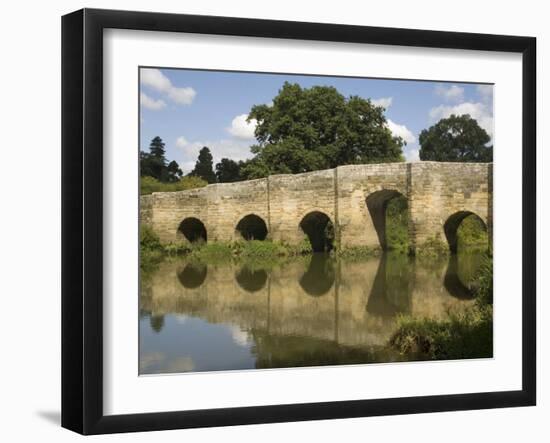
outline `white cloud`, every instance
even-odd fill
[[[489,135],[492,139],[493,133],[493,121],[492,108],[487,105],[487,104],[479,102],[474,103],[472,102],[465,102],[454,106],[441,105],[431,109],[429,113],[431,120],[435,122],[443,118],[448,118],[451,114],[460,115],[469,114]]]
[[[140,79],[141,83],[154,89],[160,92],[165,92],[169,90],[172,86],[171,81],[158,69],[153,69],[147,68],[145,69],[141,69],[140,75]]]
[[[388,119],[386,124],[394,136],[401,137],[405,142],[409,143],[413,143],[416,139],[413,133],[404,125],[400,125],[396,123],[389,119]]]
[[[464,88],[460,87],[456,85],[447,86],[438,84],[440,85],[436,85],[435,90],[436,94],[442,97],[448,101],[459,101],[463,100],[464,96]]]
[[[416,147],[406,148],[404,151],[404,153],[406,161],[411,162],[420,161],[419,156],[419,150],[418,146],[414,146]]]
[[[242,330],[238,326],[234,325],[232,325],[228,326],[233,340],[235,344],[236,344],[243,347],[247,347],[249,346],[251,341],[249,337],[247,332]]]
[[[242,139],[246,139],[250,140],[255,138],[254,133],[255,129],[257,125],[257,120],[253,119],[248,122],[247,121],[248,114],[242,114],[237,116],[231,121],[231,126],[226,130],[231,134],[236,137]]]
[[[174,102],[180,104],[188,105],[192,103],[196,95],[196,91],[190,87],[175,87],[172,83],[169,78],[164,75],[159,69],[147,68],[140,71],[140,80],[141,84],[153,89],[162,94]]]
[[[177,160],[184,173],[188,173],[194,168],[200,149],[206,145],[212,153],[214,166],[223,158],[229,158],[236,161],[250,159],[253,155],[250,151],[251,142],[249,140],[229,139],[188,141],[182,136],[177,139],[175,144],[181,154]]]
[[[476,90],[478,94],[484,102],[487,102],[492,100],[493,92],[493,85],[477,85]]]
[[[181,136],[176,139],[176,147],[180,148],[181,149],[186,148],[184,147],[188,145],[188,141],[182,136]]]
[[[196,94],[196,93],[192,87],[179,88],[173,87],[168,91],[167,95],[170,99],[176,103],[181,104],[188,105],[192,103]]]
[[[167,105],[164,101],[160,99],[156,100],[150,97],[144,93],[142,92],[140,95],[140,100],[141,106],[142,106],[150,110],[158,110],[162,109]]]
[[[392,105],[393,97],[383,97],[381,98],[375,99],[371,99],[372,104],[376,106],[381,106],[387,109]]]

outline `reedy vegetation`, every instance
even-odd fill
[[[488,358],[493,356],[493,308],[492,304],[493,296],[493,268],[492,257],[487,256],[474,281],[475,293],[475,303],[462,312],[450,312],[447,320],[437,320],[426,318],[415,318],[408,316],[402,316],[397,321],[397,329],[388,343],[391,347],[406,355],[412,360],[432,360],[478,358]]]

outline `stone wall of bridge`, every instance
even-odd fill
[[[491,239],[492,231],[492,163],[476,163],[416,162],[342,166],[334,169],[290,175],[275,175],[262,179],[233,183],[213,184],[199,189],[142,196],[140,203],[140,222],[152,227],[163,242],[187,241],[179,228],[184,219],[198,219],[204,226],[208,241],[234,241],[242,238],[236,226],[247,215],[254,214],[265,222],[268,238],[293,244],[304,241],[305,235],[299,223],[310,213],[315,212],[327,215],[335,226],[335,237],[341,247],[367,246],[384,248],[385,230],[385,209],[388,201],[401,194],[408,200],[410,245],[414,249],[433,239],[447,240],[453,250],[453,235],[464,217],[473,213],[485,222]]]

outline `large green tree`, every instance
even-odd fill
[[[325,86],[315,86],[308,89],[297,84],[285,83],[271,105],[255,105],[250,112],[247,121],[257,120],[255,135],[258,143],[250,148],[255,157],[244,165],[241,172],[245,178],[255,178],[274,173],[297,173],[349,164],[403,161],[402,148],[404,142],[401,138],[393,136],[387,125],[384,115],[384,108],[376,106],[369,100],[354,96],[346,98],[333,87]]]
[[[421,160],[460,162],[491,162],[493,155],[493,147],[488,145],[491,139],[487,132],[479,126],[477,121],[467,114],[458,116],[453,114],[449,117],[441,120],[429,128],[424,130],[420,134],[419,139],[420,147],[419,156]]]
[[[177,181],[182,177],[182,172],[178,164],[174,161],[168,162],[165,156],[165,144],[159,136],[155,136],[152,140],[149,147],[149,153],[140,151],[140,175],[143,177],[152,177],[164,183],[172,183]]]
[[[195,164],[194,169],[187,175],[199,177],[209,183],[216,183],[216,176],[213,169],[213,158],[209,148],[205,146],[199,152],[198,158]]]
[[[217,181],[221,183],[230,182],[234,182],[242,180],[240,170],[243,164],[242,161],[237,162],[231,159],[226,158],[222,158],[219,163],[215,165]]]

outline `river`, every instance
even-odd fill
[[[140,374],[151,374],[329,365],[403,361],[408,358],[389,348],[388,341],[396,329],[398,316],[405,315],[420,318],[446,319],[450,313],[462,310],[473,303],[471,281],[482,260],[483,253],[470,252],[436,259],[422,260],[391,253],[363,260],[348,261],[321,254],[273,263],[262,266],[252,263],[193,263],[184,258],[166,260],[141,282],[139,326],[140,338]]]

